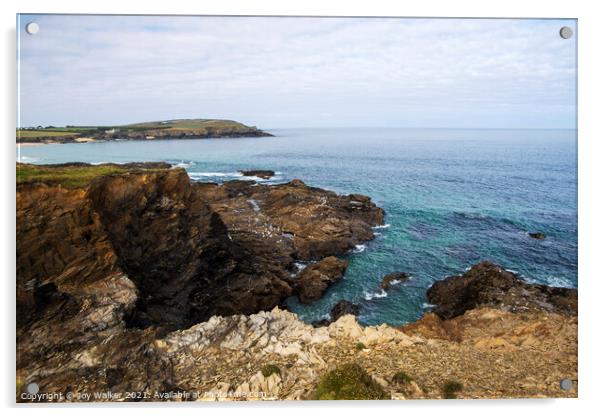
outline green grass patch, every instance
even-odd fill
[[[16,178],[17,184],[32,183],[38,182],[52,184],[60,184],[66,187],[73,188],[86,186],[91,181],[98,177],[111,174],[127,172],[129,170],[115,165],[66,165],[50,166],[22,164],[17,164],[16,171]]]
[[[273,364],[267,364],[262,367],[261,372],[263,376],[267,378],[273,374],[276,374],[281,375],[281,371],[279,367]]]
[[[406,385],[413,381],[413,378],[406,373],[402,371],[398,371],[393,375],[392,380],[394,383],[402,385]]]
[[[46,130],[18,130],[16,134],[18,138],[30,138],[53,137],[57,137],[72,136],[79,135],[79,132],[68,131]]]
[[[444,384],[442,388],[443,396],[446,399],[456,399],[457,397],[457,393],[461,391],[463,389],[463,385],[459,382],[454,380],[449,380],[444,383]]]
[[[339,366],[324,375],[320,380],[312,396],[313,400],[389,400],[390,396],[379,384],[375,382],[365,370],[357,364],[351,363]]]
[[[355,349],[358,351],[364,350],[366,348],[365,344],[361,342],[357,342],[355,345]]]

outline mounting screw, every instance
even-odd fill
[[[38,33],[39,29],[39,25],[35,22],[29,22],[25,27],[26,32],[31,35],[34,35]]]
[[[573,33],[573,31],[570,27],[566,26],[565,26],[561,28],[559,32],[560,36],[564,39],[568,39],[572,37]]]

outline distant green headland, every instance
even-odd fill
[[[54,126],[21,128],[16,130],[16,137],[17,143],[82,143],[95,141],[116,140],[143,140],[166,139],[188,139],[234,137],[259,137],[272,135],[253,126],[247,126],[241,123],[230,120],[204,119],[179,119],[175,120],[157,121],[115,126],[72,126],[58,127]]]

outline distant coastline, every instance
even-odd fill
[[[175,120],[157,121],[115,126],[67,126],[63,127],[47,126],[41,126],[16,129],[16,142],[22,144],[28,143],[43,144],[83,143],[99,141],[120,140],[189,139],[253,137],[268,137],[273,135],[253,126],[248,126],[232,120],[204,119],[179,119]]]

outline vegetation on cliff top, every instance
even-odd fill
[[[179,120],[156,121],[123,125],[109,126],[68,126],[64,127],[48,126],[41,126],[17,129],[16,134],[17,142],[57,142],[61,143],[76,142],[80,139],[96,139],[100,140],[123,139],[135,139],[144,140],[158,138],[203,137],[216,137],[269,136],[271,135],[253,126],[247,126],[241,123],[230,120],[204,119],[177,119]]]
[[[313,399],[320,400],[385,400],[390,399],[390,395],[386,393],[380,385],[370,377],[366,371],[356,363],[352,363],[342,365],[324,375],[321,379],[313,394]]]
[[[29,183],[43,183],[56,185],[57,184],[70,188],[84,187],[94,179],[106,175],[136,171],[154,171],[163,169],[170,166],[166,164],[126,164],[122,165],[114,164],[109,164],[93,165],[82,163],[77,163],[57,165],[36,165],[17,163],[16,168],[16,179],[17,185]]]

